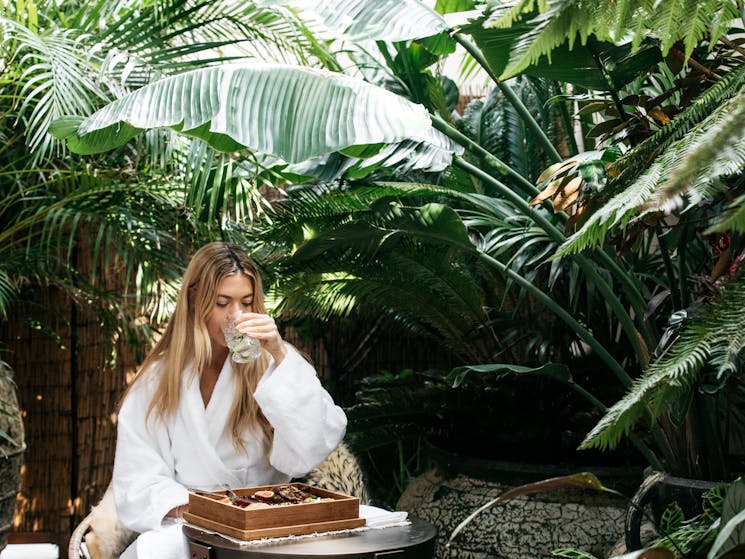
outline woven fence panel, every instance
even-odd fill
[[[133,373],[134,368],[132,352],[126,350],[126,345],[108,335],[103,335],[101,323],[95,313],[86,312],[79,315],[77,323],[77,367],[74,387],[76,406],[74,445],[76,450],[75,474],[77,481],[73,498],[74,522],[79,521],[101,497],[111,478],[116,440],[116,410],[125,386],[127,373]]]
[[[70,466],[72,454],[71,436],[72,432],[70,391],[71,377],[70,359],[71,355],[69,313],[70,303],[63,300],[55,289],[37,289],[33,296],[24,299],[37,302],[18,305],[16,313],[1,328],[0,339],[8,340],[6,359],[14,370],[19,403],[25,426],[27,447],[21,472],[21,487],[18,495],[14,520],[14,531],[60,533],[68,529],[70,510]]]

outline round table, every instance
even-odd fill
[[[203,531],[193,526],[184,526],[184,533],[189,544],[191,559],[299,559],[303,558],[370,559],[432,559],[434,553],[436,530],[432,525],[422,520],[412,518],[409,525],[314,537],[252,546],[241,546],[216,534]]]

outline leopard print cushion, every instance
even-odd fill
[[[340,443],[334,451],[319,465],[300,481],[331,491],[341,493],[359,498],[362,504],[368,504],[370,500],[363,473],[358,461],[345,443]]]

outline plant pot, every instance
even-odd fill
[[[25,447],[23,423],[16,396],[16,386],[12,379],[12,372],[0,360],[0,409],[4,412],[0,414],[0,429],[16,442],[14,444],[4,439],[0,440],[0,551],[7,546],[7,536],[12,528],[16,499],[20,484],[20,473]]]
[[[490,508],[479,515],[446,548],[446,542],[455,527],[478,508],[516,486],[558,476],[593,470],[594,468],[518,463],[463,457],[441,452],[438,466],[422,474],[409,485],[399,500],[397,507],[434,524],[438,530],[436,558],[483,559],[498,559],[551,558],[551,550],[563,547],[578,548],[602,557],[623,535],[623,522],[627,507],[627,499],[594,491],[575,489],[561,489],[516,498]],[[594,472],[608,487],[637,486],[641,477],[641,468],[596,468]]]
[[[715,482],[672,476],[663,472],[651,471],[645,478],[632,500],[626,516],[624,532],[627,551],[631,552],[642,548],[643,544],[640,534],[641,526],[644,519],[644,507],[650,507],[654,525],[658,525],[663,512],[669,507],[676,503],[681,509],[685,518],[692,518],[702,512],[702,498],[704,493],[717,485]]]

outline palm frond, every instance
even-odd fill
[[[614,447],[623,435],[629,433],[640,419],[649,411],[655,420],[668,411],[671,405],[694,387],[704,366],[718,371],[726,368],[730,355],[741,355],[745,345],[745,315],[740,311],[745,303],[745,275],[732,282],[703,309],[682,332],[670,349],[647,369],[641,378],[636,381],[630,391],[614,405],[588,435],[582,444],[582,448],[603,448]]]
[[[134,6],[121,12],[115,21],[105,26],[96,36],[96,42],[107,45],[108,54],[101,71],[119,77],[131,87],[139,87],[158,77],[215,62],[251,58],[287,63],[315,64],[319,61],[327,67],[338,69],[338,64],[326,44],[319,40],[294,12],[279,6],[266,6],[229,0],[206,1],[182,0],[169,0],[154,4],[149,10]],[[225,53],[229,46],[230,56]]]
[[[17,87],[18,118],[23,120],[26,130],[26,142],[30,149],[35,152],[41,161],[62,153],[62,144],[48,133],[51,122],[64,115],[89,115],[97,103],[108,100],[106,93],[100,88],[96,80],[95,58],[86,53],[81,42],[81,35],[75,31],[54,29],[39,33],[7,18],[0,18],[0,31],[3,35],[1,47],[7,60],[13,58],[18,68]]]
[[[0,317],[5,320],[8,316],[8,309],[18,300],[19,292],[18,287],[9,273],[10,270],[3,269],[5,266],[0,269]]]
[[[177,198],[165,195],[160,184],[126,184],[108,182],[109,174],[99,170],[94,177],[82,172],[76,175],[78,185],[66,192],[57,192],[40,187],[25,190],[11,201],[11,210],[4,216],[0,244],[5,250],[2,270],[16,285],[25,282],[55,284],[77,298],[84,292],[89,300],[100,299],[102,312],[127,313],[122,310],[130,305],[143,314],[159,307],[163,281],[172,281],[180,276],[182,259],[175,257],[192,244],[195,233],[189,214]],[[132,292],[113,297],[103,287],[110,273],[116,273],[121,283]],[[90,267],[80,267],[76,257],[81,250],[89,257]],[[3,301],[5,312],[12,301]]]

